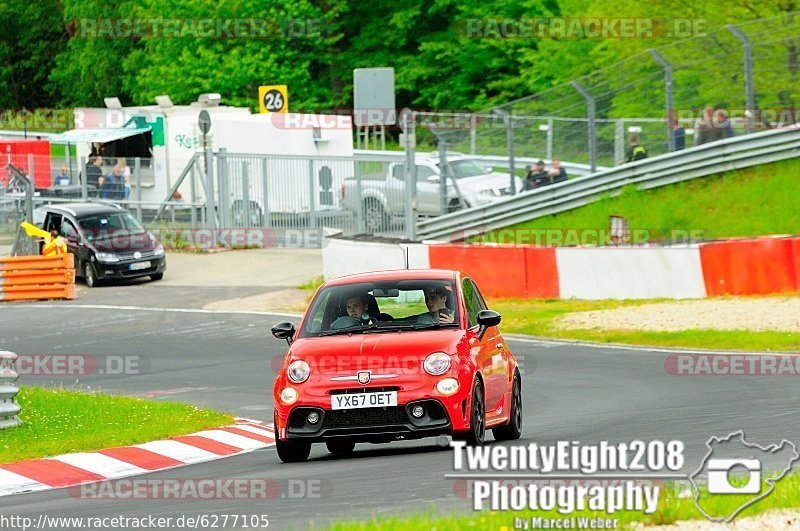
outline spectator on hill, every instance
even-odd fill
[[[568,179],[568,177],[565,169],[560,165],[560,161],[557,159],[553,159],[551,163],[551,169],[548,173],[549,180],[551,184],[552,184],[564,181]]]
[[[671,120],[668,120],[668,127],[671,127],[674,144],[674,150],[677,151],[685,149],[685,129],[681,126],[677,116],[673,115]]]
[[[532,169],[531,166],[526,166],[526,171],[523,190],[532,190],[532,189],[544,186],[549,183],[549,175],[545,170],[544,161],[539,160]]]
[[[626,156],[625,162],[630,162],[640,160],[647,158],[647,151],[645,147],[639,144],[639,139],[637,135],[631,135],[629,139],[629,145]]]

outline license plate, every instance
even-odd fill
[[[387,391],[385,392],[362,393],[333,395],[331,398],[331,405],[333,410],[357,409],[378,407],[397,406],[397,391]]]
[[[143,262],[133,263],[129,265],[129,269],[132,270],[140,270],[149,268],[151,266],[151,262],[147,261],[148,262]]]

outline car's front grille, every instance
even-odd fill
[[[118,253],[118,256],[121,261],[135,260],[147,258],[154,256],[154,251],[150,250],[146,251],[139,251],[142,255],[138,258],[134,257],[135,252],[130,252]]]
[[[332,410],[326,412],[323,422],[323,428],[373,427],[404,424],[408,422],[408,418],[405,412],[404,406],[391,406],[384,408],[373,408],[346,410]]]

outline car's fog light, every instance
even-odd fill
[[[307,417],[307,421],[311,424],[315,424],[320,421],[320,416],[318,412],[314,411],[313,411],[309,413]]]
[[[425,413],[424,408],[420,405],[415,405],[411,410],[411,414],[413,417],[418,419],[423,417],[424,413]]]
[[[298,398],[298,393],[294,388],[290,387],[286,387],[281,391],[280,398],[282,402],[286,405],[290,405],[296,402]]]
[[[436,383],[436,391],[445,396],[449,396],[457,392],[459,388],[459,385],[457,380],[453,378],[445,378]]]

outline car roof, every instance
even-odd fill
[[[353,274],[340,277],[330,280],[323,285],[330,286],[344,285],[362,282],[376,282],[396,280],[454,280],[459,273],[453,270],[437,269],[403,269],[399,270],[390,270]]]
[[[115,204],[97,203],[65,203],[61,204],[54,204],[45,206],[45,210],[70,214],[77,217],[100,214],[115,213],[126,210],[120,206]]]

